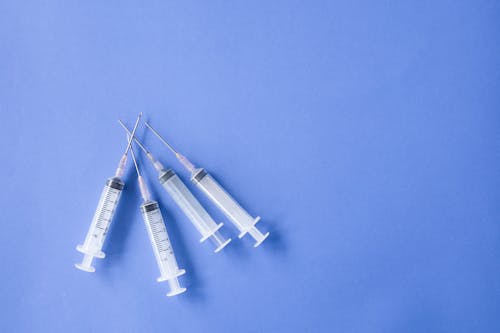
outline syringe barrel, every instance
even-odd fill
[[[229,241],[225,239],[217,230],[224,224],[217,224],[176,174],[171,170],[163,170],[159,176],[159,181],[175,202],[189,219],[201,235],[200,243],[202,242],[210,237],[212,237],[218,250],[222,249]]]
[[[254,225],[260,220],[260,217],[253,218],[248,212],[241,207],[235,199],[230,196],[218,182],[214,179],[203,169],[196,169],[193,173],[191,178],[192,182],[208,196],[211,201],[215,203],[218,207],[240,231],[239,238],[243,237],[248,232],[253,231],[249,234],[256,240],[255,246],[258,246],[269,234],[262,235]]]
[[[179,269],[172,246],[171,245],[163,218],[157,202],[155,201],[148,201],[141,205],[141,211],[153,250],[160,272],[159,281],[171,280],[185,273],[184,270]]]
[[[96,210],[92,221],[87,233],[84,243],[81,245],[77,246],[77,250],[83,253],[87,256],[82,263],[77,265],[78,268],[88,271],[93,271],[94,269],[91,265],[91,257],[104,258],[105,254],[102,252],[102,248],[122,193],[124,186],[123,181],[117,177],[113,177],[107,180],[103,190]]]

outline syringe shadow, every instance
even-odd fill
[[[269,252],[281,255],[285,255],[288,251],[288,245],[287,241],[285,237],[286,233],[284,231],[280,226],[276,219],[270,220],[264,220],[258,223],[259,229],[265,232],[270,232],[268,238],[259,246],[269,250]]]
[[[185,269],[186,274],[180,277],[181,285],[187,288],[187,292],[180,296],[191,300],[202,301],[206,300],[202,289],[203,285],[202,281],[198,275],[188,250],[187,241],[183,236],[178,224],[166,208],[167,206],[163,198],[165,194],[164,192],[158,193],[156,186],[149,186],[153,198],[159,202],[160,207],[165,223],[167,231],[173,247],[178,264],[180,269]]]

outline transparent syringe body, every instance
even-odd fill
[[[192,173],[191,180],[201,191],[207,195],[210,200],[216,204],[216,205],[240,231],[239,238],[243,237],[247,232],[254,238],[255,242],[254,247],[258,246],[269,236],[269,232],[263,235],[255,226],[260,219],[260,217],[253,218],[248,212],[241,207],[235,199],[230,196],[218,182],[214,179],[203,169],[195,169]]]
[[[83,244],[77,246],[77,250],[85,255],[82,262],[74,266],[86,272],[93,272],[96,270],[92,265],[92,261],[94,257],[101,258],[105,258],[105,253],[101,251],[105,240],[124,187],[123,181],[118,177],[114,177],[107,180],[106,184],[102,192],[97,208]]]
[[[187,288],[182,288],[177,278],[185,273],[185,269],[179,269],[175,256],[166,228],[162,215],[157,202],[149,200],[141,205],[141,211],[153,250],[160,272],[160,277],[156,280],[159,282],[168,281],[170,287],[170,291],[166,296],[174,296],[184,292]]]
[[[231,240],[230,238],[226,240],[219,230],[223,225],[223,223],[216,224],[216,223],[178,176],[171,169],[167,170],[162,169],[159,174],[159,181],[175,202],[188,218],[202,236],[199,242],[203,242],[210,237],[216,248],[214,252],[218,252],[224,248]]]

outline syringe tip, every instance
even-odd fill
[[[138,177],[138,180],[140,191],[144,201],[146,201],[150,200],[150,195],[148,189],[142,176],[140,174]]]
[[[115,177],[121,178],[123,176],[127,160],[127,154],[123,154],[121,158],[116,171],[115,173]]]
[[[189,172],[193,172],[195,169],[195,167],[186,157],[179,153],[175,153],[175,154],[177,158],[181,163]]]

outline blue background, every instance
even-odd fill
[[[500,4],[496,1],[258,1],[254,2],[202,1],[1,1],[0,6],[0,153],[2,164],[0,259],[2,263],[0,325],[1,332],[289,332],[498,332],[500,328],[500,225],[500,125]],[[122,118],[130,127],[139,111],[195,163],[206,168],[254,215],[262,216],[261,228],[272,235],[260,248],[253,249],[251,239],[237,240],[235,228],[206,200],[201,200],[217,220],[226,223],[225,233],[236,240],[221,254],[212,254],[210,243],[198,244],[199,236],[156,181],[156,173],[143,157],[141,164],[155,197],[160,200],[180,266],[189,272],[181,280],[189,289],[182,297],[165,298],[168,287],[155,281],[159,274],[139,211],[140,199],[133,169],[129,163],[125,178],[127,187],[104,248],[107,258],[96,261],[97,272],[89,275],[72,267],[81,257],[74,247],[83,241],[106,177],[112,176],[126,142],[116,119]],[[174,167],[187,183],[188,176],[167,150],[141,126],[138,133],[164,164]],[[188,184],[199,199],[202,194]]]

